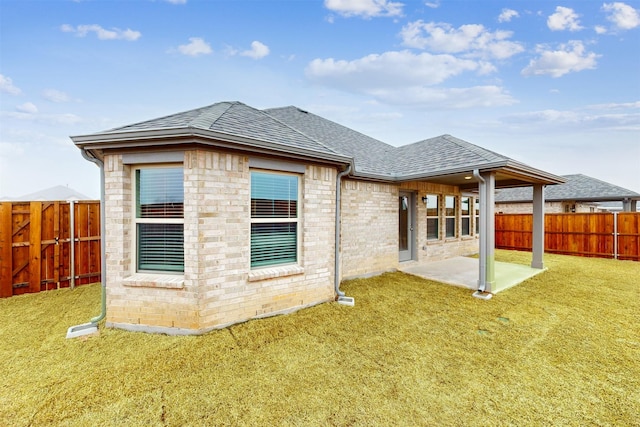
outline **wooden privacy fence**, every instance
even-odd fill
[[[31,202],[0,202],[0,297],[8,297],[16,295],[92,283],[100,280],[101,269],[100,250],[100,203],[96,201],[51,201],[45,202],[33,201]]]
[[[545,252],[590,257],[598,257],[640,261],[640,212],[617,212],[615,213],[577,213],[545,214]],[[533,219],[532,214],[497,214],[495,222],[495,247],[501,249],[526,250],[530,251],[532,247],[532,229]]]

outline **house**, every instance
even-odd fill
[[[130,330],[176,334],[197,334],[253,318],[288,312],[345,296],[338,286],[344,278],[373,275],[398,268],[401,263],[421,262],[480,252],[479,291],[491,292],[493,280],[493,197],[495,188],[532,185],[536,188],[533,267],[543,268],[543,185],[562,183],[563,179],[446,134],[397,148],[294,106],[262,110],[237,102],[221,102],[208,106],[93,134],[71,137],[85,158],[101,167],[105,255],[102,314],[94,322],[106,317],[107,326]]]
[[[16,197],[7,197],[1,200],[14,201],[60,201],[95,200],[67,186],[58,185],[53,187],[48,188],[35,192]]]
[[[581,174],[562,175],[566,182],[562,184],[551,186],[545,190],[545,213],[566,213],[605,212],[609,210],[603,206],[601,202],[615,202],[625,211],[635,212],[637,203],[640,199],[640,194],[624,188]],[[500,189],[495,196],[496,208],[497,213],[530,213],[532,208],[532,187],[527,187]]]

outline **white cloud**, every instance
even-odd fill
[[[553,129],[560,130],[596,130],[603,131],[607,130],[626,131],[636,132],[640,130],[640,113],[634,112],[605,112],[596,114],[581,110],[559,110],[550,109],[524,113],[512,114],[501,119],[505,123],[534,128],[542,126],[548,130]]]
[[[517,102],[514,98],[498,86],[489,85],[487,86],[478,86],[466,88],[437,88],[417,86],[404,88],[400,90],[380,90],[372,91],[372,94],[382,102],[395,105],[408,105],[422,108],[437,109],[461,109],[483,107],[491,107],[511,105]]]
[[[538,46],[537,51],[541,55],[537,58],[530,60],[528,66],[523,69],[521,73],[526,76],[529,75],[549,75],[555,78],[560,77],[568,73],[581,71],[587,69],[592,69],[596,68],[598,55],[592,52],[587,52],[581,41],[570,41],[569,43],[560,45],[557,50],[549,50],[543,46]]]
[[[0,112],[0,116],[10,117],[10,119],[32,121],[48,124],[57,125],[74,125],[82,122],[83,120],[81,117],[71,113],[51,114],[37,114],[20,111],[18,112]]]
[[[613,3],[604,3],[602,7],[603,10],[608,13],[607,19],[614,24],[617,29],[622,30],[629,30],[640,26],[640,16],[637,10],[627,4],[620,2],[615,2]]]
[[[451,53],[462,53],[470,57],[477,57],[501,59],[505,59],[523,51],[523,46],[519,43],[507,40],[512,36],[512,32],[499,30],[494,32],[488,31],[483,25],[477,24],[462,25],[457,29],[446,23],[425,23],[420,20],[405,25],[400,32],[404,45],[408,47],[431,50],[436,52]]]
[[[14,85],[12,79],[1,74],[0,75],[0,92],[3,92],[12,95],[19,95],[22,93],[21,89]]]
[[[394,2],[387,0],[325,0],[324,4],[326,8],[339,14],[346,17],[358,16],[367,19],[374,17],[384,17],[401,16],[404,4],[399,2]]]
[[[561,30],[577,31],[583,29],[579,21],[579,15],[575,13],[573,9],[560,6],[558,6],[555,13],[549,16],[547,20],[547,27],[553,31],[563,31]]]
[[[594,28],[594,31],[598,34],[603,34],[607,33],[607,31],[606,27],[598,25],[597,24]]]
[[[516,11],[512,9],[503,8],[498,18],[499,23],[500,22],[510,22],[513,18],[518,17],[519,17],[519,13]]]
[[[392,51],[381,54],[373,54],[351,61],[330,59],[315,59],[307,66],[305,73],[311,81],[340,90],[370,96],[383,103],[416,106],[426,108],[467,108],[472,106],[507,105],[516,101],[497,86],[480,86],[468,88],[429,88],[464,72],[486,73],[494,70],[493,66],[484,62],[458,58],[448,54],[434,55],[427,53],[416,54],[409,51]]]
[[[30,114],[34,114],[38,113],[38,109],[37,106],[30,102],[27,102],[20,105],[16,106],[16,110],[25,113]]]
[[[251,50],[246,50],[240,53],[240,55],[249,57],[255,59],[260,59],[266,57],[270,52],[269,47],[262,43],[258,41],[253,41],[251,44]]]
[[[409,51],[390,51],[380,54],[372,54],[356,60],[314,59],[307,67],[305,71],[307,76],[312,80],[334,86],[347,88],[400,87],[410,84],[431,85],[440,83],[451,77],[466,71],[477,71],[482,67],[477,61],[457,58],[451,55],[434,55],[427,53],[415,54]]]
[[[167,1],[168,3],[175,4],[186,4],[187,2],[187,0],[164,0]]]
[[[196,37],[191,37],[188,44],[178,46],[178,49],[179,52],[185,55],[192,56],[196,56],[210,54],[213,52],[210,46],[204,39]]]
[[[425,1],[425,5],[428,7],[435,9],[440,7],[440,2],[439,0],[437,1]]]
[[[135,41],[141,37],[141,33],[130,29],[123,30],[118,28],[113,28],[109,30],[95,24],[89,25],[79,25],[75,27],[65,24],[60,27],[63,32],[75,33],[79,37],[85,37],[88,33],[93,32],[101,40],[118,40]]]
[[[42,92],[42,96],[47,100],[53,102],[59,103],[68,102],[70,99],[68,95],[64,92],[54,89],[46,89]]]

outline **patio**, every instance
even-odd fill
[[[400,271],[427,279],[474,290],[478,290],[479,266],[479,259],[467,257],[455,257],[446,260],[421,263],[410,263],[400,267]],[[495,289],[494,294],[515,286],[532,277],[547,270],[545,269],[536,269],[525,265],[502,262],[495,261]]]

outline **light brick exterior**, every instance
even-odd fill
[[[178,334],[195,334],[254,318],[283,313],[334,299],[336,168],[307,164],[301,177],[300,256],[297,264],[257,269],[250,269],[250,160],[246,155],[202,149],[184,151],[184,274],[135,273],[135,238],[133,172],[135,168],[149,165],[126,165],[121,154],[105,154],[105,181],[107,288],[107,325],[132,330]],[[341,279],[376,274],[398,268],[398,199],[400,190],[415,194],[415,262],[435,260],[478,252],[478,243],[472,214],[471,236],[426,241],[426,207],[421,198],[427,194],[450,195],[461,196],[458,187],[417,182],[397,184],[367,182],[348,178],[342,181],[341,232]],[[440,220],[440,235],[444,237],[444,220]],[[440,216],[444,217],[444,202]]]
[[[400,191],[413,192],[415,196],[415,227],[414,231],[416,252],[416,257],[413,261],[421,262],[441,260],[455,256],[474,254],[478,252],[478,237],[475,233],[475,218],[472,211],[470,228],[471,236],[460,237],[461,223],[460,215],[456,218],[458,234],[455,238],[444,238],[444,203],[440,203],[440,239],[427,241],[426,234],[426,207],[422,200],[426,194],[449,195],[457,196],[458,212],[462,194],[457,187],[421,182],[414,182],[398,184],[384,184],[345,179],[342,184],[342,202],[341,275],[342,279],[368,276],[399,268],[398,245],[399,225],[398,208]]]
[[[120,155],[105,155],[105,190],[107,262],[107,325],[126,329],[177,334],[200,333],[253,318],[289,311],[334,299],[334,250],[336,169],[308,164],[301,180],[302,191],[301,216],[301,258],[297,265],[250,270],[250,173],[248,156],[205,150],[192,150],[184,153],[184,248],[185,268],[184,275],[143,274],[135,273],[133,264],[132,171],[135,165],[124,165]]]

